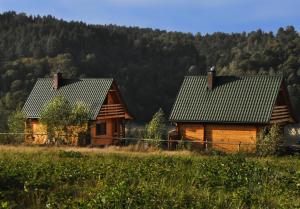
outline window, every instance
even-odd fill
[[[96,124],[96,135],[106,135],[106,122],[104,122]]]

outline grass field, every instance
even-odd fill
[[[300,208],[300,158],[294,157],[245,158],[241,155],[217,156],[203,156],[188,152],[151,152],[145,153],[122,150],[116,148],[102,149],[92,148],[68,148],[56,147],[52,148],[0,146],[0,208],[149,208],[296,208]]]

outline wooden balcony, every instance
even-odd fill
[[[282,105],[280,106],[275,106],[272,113],[271,119],[271,123],[282,123],[289,122],[291,119],[289,111],[287,106],[286,105]]]
[[[125,110],[122,104],[110,104],[106,105],[102,105],[100,112],[97,118],[99,119],[114,118],[120,118],[125,117]]]

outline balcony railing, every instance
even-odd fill
[[[102,107],[98,116],[98,117],[103,118],[109,118],[120,117],[124,117],[125,115],[125,111],[124,107],[120,104],[109,104],[107,105],[102,105]]]

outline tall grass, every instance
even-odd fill
[[[70,150],[59,148],[52,149],[42,148],[14,148],[6,149],[2,147],[0,155],[0,206],[10,208],[157,208],[295,208],[300,207],[300,159],[295,157],[277,158],[246,158],[240,155],[202,157],[189,154],[168,156],[164,154],[146,155],[132,155],[125,152],[108,153],[95,150],[89,152],[87,148]]]

